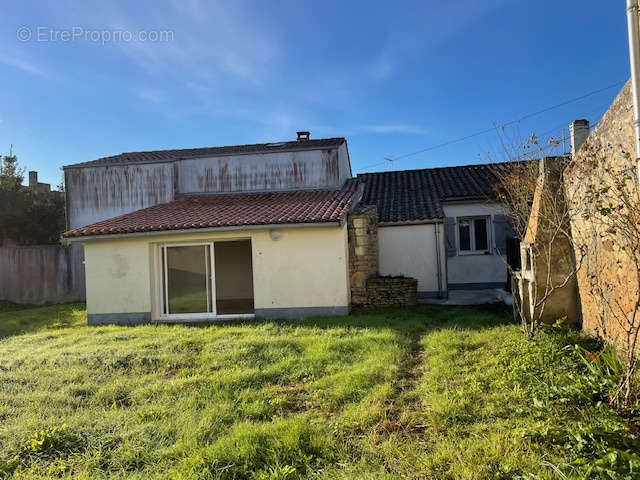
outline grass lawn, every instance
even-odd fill
[[[227,323],[211,326],[85,327],[86,315],[81,304],[0,311],[0,403],[0,476],[11,478],[267,479],[380,478],[464,479],[527,478],[640,478],[640,444],[629,421],[602,404],[610,378],[596,374],[573,349],[576,344],[595,352],[599,345],[576,331],[546,329],[533,341],[526,340],[504,311],[466,307],[422,306],[412,310],[389,310],[337,318],[300,321]]]

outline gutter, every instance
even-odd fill
[[[640,55],[640,41],[639,22],[639,9],[637,0],[627,0],[626,5],[627,12],[628,34],[632,87],[632,91],[634,118],[633,124],[635,133],[636,157],[636,163],[640,156]],[[640,170],[638,170],[638,181],[640,185]]]
[[[378,222],[378,226],[381,227],[405,226],[422,225],[426,225],[439,224],[443,223],[443,219],[434,219],[417,220],[413,221],[411,220],[401,221],[396,221]]]
[[[316,223],[280,224],[252,225],[245,225],[220,227],[181,229],[141,232],[113,234],[92,235],[62,238],[62,243],[67,244],[79,242],[82,243],[88,241],[105,240],[157,236],[175,234],[190,234],[233,231],[250,230],[282,229],[287,228],[311,228],[334,227],[340,227],[342,222],[320,222]]]

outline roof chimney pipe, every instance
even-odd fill
[[[578,119],[580,120],[575,120],[571,123],[569,128],[570,132],[571,149],[571,153],[572,157],[574,157],[588,137],[590,129],[589,121],[585,119]]]
[[[28,173],[29,183],[29,187],[33,188],[37,186],[38,182],[38,175],[37,171],[29,171]]]
[[[310,132],[308,131],[298,131],[297,134],[297,141],[308,141],[310,138]]]

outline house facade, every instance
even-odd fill
[[[360,174],[357,178],[364,183],[363,204],[377,206],[378,216],[379,275],[402,275],[418,279],[418,299],[445,298],[454,290],[507,289],[507,242],[513,235],[506,216],[504,206],[491,200],[491,195],[501,178],[500,172],[508,164],[491,164]]]
[[[65,167],[68,230],[64,235],[67,241],[84,250],[88,317],[90,324],[202,321],[239,317],[297,318],[348,313],[352,294],[362,298],[372,277],[401,276],[416,278],[419,299],[446,298],[449,291],[505,288],[507,283],[506,242],[510,234],[502,206],[487,199],[499,179],[494,166],[486,165],[365,174],[353,179],[345,138],[310,140],[304,131],[296,141],[198,149],[126,153]],[[348,218],[353,209],[375,206],[376,226],[364,228],[357,219],[349,231]],[[376,284],[377,298],[388,298],[404,288],[402,281],[379,280]],[[401,305],[415,302],[415,294],[406,296]],[[354,244],[368,239],[369,234],[375,237],[366,245]],[[415,280],[407,283],[415,291]]]
[[[297,141],[232,147],[129,153],[66,167],[69,230],[63,235],[68,241],[84,245],[87,301],[89,324],[133,324],[160,321],[170,322],[237,317],[296,317],[347,313],[350,305],[346,216],[362,194],[358,182],[352,179],[346,141],[341,139],[310,140],[302,134]]]

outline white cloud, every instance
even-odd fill
[[[481,2],[474,0],[459,0],[455,2],[425,2],[423,10],[417,9],[405,10],[406,16],[398,18],[394,25],[389,26],[385,41],[377,54],[370,63],[367,70],[376,80],[386,80],[396,72],[401,64],[453,38],[478,20],[488,12],[504,4],[507,0],[485,0]]]
[[[367,133],[394,134],[428,135],[431,132],[423,126],[413,124],[393,123],[387,123],[383,124],[376,124],[362,125],[357,130]]]
[[[165,92],[161,90],[156,88],[143,87],[138,89],[136,93],[137,93],[140,98],[151,103],[159,104],[165,102],[167,99]]]
[[[35,64],[23,58],[21,58],[4,54],[0,54],[0,63],[19,69],[25,72],[33,75],[45,77],[48,76],[47,72]]]
[[[121,42],[116,45],[140,67],[152,74],[197,81],[215,82],[225,77],[259,86],[268,75],[279,54],[278,42],[273,34],[258,27],[245,13],[251,9],[242,10],[237,2],[204,2],[193,0],[176,2],[166,10],[157,13],[153,10],[140,18],[110,7],[104,16],[109,27],[133,31],[156,29],[173,31],[172,40],[161,42]]]

